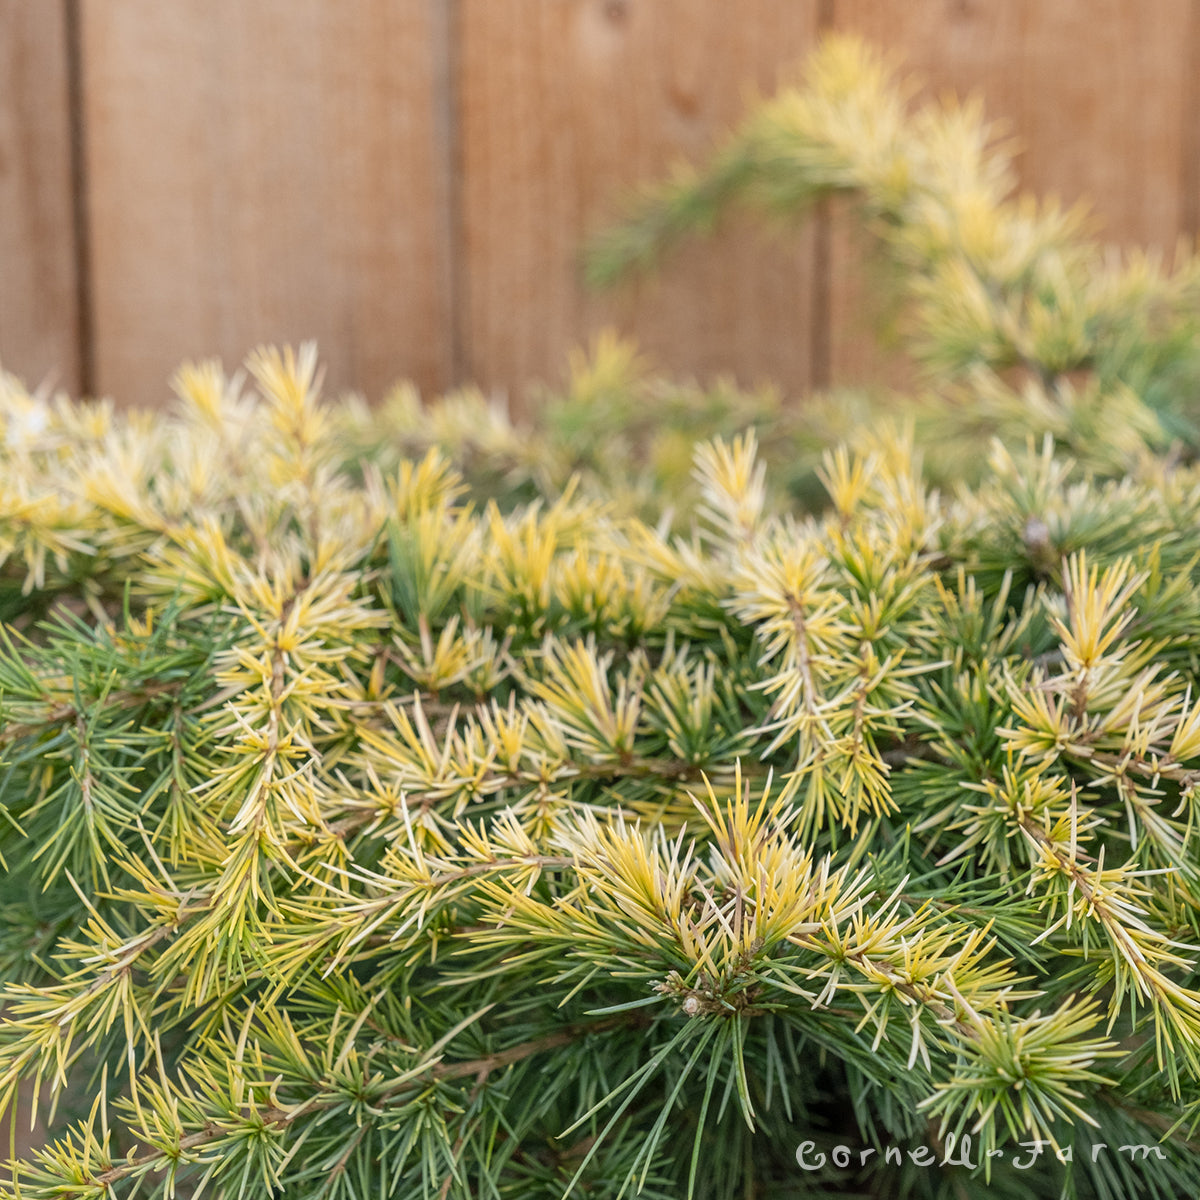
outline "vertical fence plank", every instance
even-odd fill
[[[71,201],[71,133],[68,94],[68,47],[64,0],[0,0],[0,364],[33,386],[46,378],[73,392],[79,388],[78,310],[73,213]]]
[[[579,251],[584,238],[611,219],[632,184],[660,178],[673,159],[703,157],[742,114],[754,88],[769,93],[781,72],[810,50],[815,30],[816,0],[781,5],[771,0],[746,0],[735,7],[689,0],[459,0],[463,246],[466,292],[466,374],[487,386],[561,377],[567,349],[607,322],[631,332],[665,369],[702,375],[728,371],[747,383],[769,377],[793,392],[806,389],[810,376],[811,232],[787,241],[742,226],[676,254],[662,274],[599,297],[587,294],[580,282]]]
[[[447,165],[438,144],[434,96],[437,0],[263,0],[251,5],[232,0],[82,0],[84,89],[94,273],[97,384],[123,402],[160,403],[168,375],[181,359],[216,354],[235,365],[256,342],[318,338],[331,387],[353,385],[376,397],[395,378],[409,376],[428,389],[444,386],[449,376],[449,298],[445,215]]]
[[[1023,149],[1017,163],[1021,188],[1069,202],[1087,198],[1106,241],[1172,248],[1188,222],[1181,191],[1188,122],[1183,103],[1188,76],[1190,0],[1090,0],[1086,3],[1045,3],[1040,0],[907,0],[903,5],[881,0],[835,0],[836,27],[855,32],[902,57],[905,67],[926,79],[925,93],[981,94],[989,117],[1000,122]],[[833,223],[832,370],[834,382],[907,382],[910,377],[895,359],[877,350],[869,324],[878,314],[869,274],[861,269],[861,244],[844,209]]]
[[[827,284],[834,382],[904,378],[867,332],[876,307],[847,216],[835,208],[828,279],[814,279],[814,233],[776,238],[747,222],[678,254],[661,274],[597,298],[580,287],[577,254],[584,237],[613,215],[627,186],[660,176],[674,157],[702,158],[752,98],[807,52],[817,27],[818,0],[749,0],[737,7],[670,0],[276,0],[246,6],[233,0],[0,0],[0,362],[35,382],[49,371],[72,390],[80,385],[78,286],[73,216],[65,6],[79,3],[83,35],[83,97],[97,387],[127,401],[157,402],[178,360],[216,352],[234,363],[257,341],[319,337],[333,385],[355,384],[374,395],[403,374],[434,390],[455,376],[510,388],[561,375],[566,349],[606,322],[632,331],[668,371],[776,379],[793,394],[813,379],[815,302]],[[936,89],[977,90],[1023,144],[1022,184],[1072,200],[1087,194],[1112,241],[1171,246],[1178,233],[1196,233],[1196,140],[1185,101],[1195,52],[1195,0],[1112,0],[1047,5],[1033,0],[828,0],[838,25],[897,52]],[[450,180],[452,147],[462,174]]]

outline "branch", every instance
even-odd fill
[[[407,1075],[394,1086],[383,1090],[379,1099],[390,1099],[417,1085],[468,1078],[483,1082],[491,1072],[572,1042],[582,1037],[619,1028],[642,1028],[650,1024],[650,1018],[638,1013],[573,1024],[557,1032],[524,1042],[481,1058],[455,1063],[433,1063],[416,1075]],[[201,1129],[180,1138],[173,1152],[160,1150],[129,1158],[99,1174],[75,1183],[75,1190],[80,1191],[96,1187],[107,1188],[144,1170],[160,1171],[177,1163],[181,1152],[196,1149],[229,1135],[230,1114],[222,1117],[222,1122],[209,1121]],[[314,1097],[294,1107],[287,1108],[274,1104],[256,1113],[264,1128],[286,1129],[303,1116],[329,1109],[339,1104],[341,1099]],[[250,1113],[249,1106],[237,1114]],[[69,1187],[60,1187],[59,1192],[66,1192]]]

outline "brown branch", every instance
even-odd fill
[[[1168,979],[1151,960],[1156,951],[1143,948],[1122,923],[1118,913],[1114,912],[1097,893],[1092,881],[1093,874],[1071,857],[1066,856],[1061,845],[1057,844],[1030,819],[1021,820],[1020,826],[1035,844],[1050,852],[1054,857],[1062,874],[1068,878],[1078,890],[1111,940],[1114,950],[1124,957],[1147,996],[1169,1003],[1167,991],[1164,986]],[[1144,926],[1147,935],[1156,940],[1166,942],[1166,935]]]
[[[785,593],[784,598],[790,612],[796,640],[797,667],[804,685],[804,707],[809,716],[815,716],[817,709],[817,692],[811,665],[811,658],[808,642],[807,624],[803,607],[798,598],[789,591]]]
[[[482,1058],[456,1063],[435,1066],[432,1070],[433,1077],[439,1079],[456,1079],[490,1073],[495,1070],[523,1060],[535,1054],[569,1044],[584,1035],[621,1027],[637,1027],[649,1023],[646,1017],[626,1017],[614,1016],[594,1022],[574,1024],[554,1033],[518,1045]]]
[[[650,1024],[650,1019],[639,1013],[573,1024],[553,1033],[521,1043],[482,1058],[455,1063],[434,1063],[415,1076],[407,1076],[392,1087],[384,1089],[378,1099],[389,1099],[417,1085],[423,1085],[431,1081],[448,1081],[476,1077],[476,1093],[491,1072],[514,1064],[540,1053],[568,1044],[582,1037],[619,1028],[639,1028]],[[181,1138],[173,1150],[151,1152],[128,1159],[76,1185],[80,1191],[98,1186],[108,1188],[142,1169],[163,1170],[166,1163],[177,1163],[180,1152],[195,1149],[229,1134],[226,1117],[220,1124],[210,1120],[200,1129]],[[258,1113],[264,1127],[287,1128],[302,1116],[326,1110],[337,1104],[339,1100],[314,1097],[289,1110],[274,1104]]]
[[[56,727],[72,721],[81,722],[84,716],[73,703],[62,702],[49,709],[40,720],[18,723],[9,723],[0,728],[0,744],[7,744],[47,732]],[[151,682],[139,687],[112,691],[104,696],[105,707],[133,708],[162,696],[177,695],[182,689],[184,680],[170,680]],[[46,696],[47,703],[52,698]]]

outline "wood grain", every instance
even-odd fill
[[[1192,118],[1183,105],[1190,73],[1191,0],[1091,0],[1074,4],[1028,0],[835,0],[835,23],[899,55],[906,68],[926,79],[925,93],[981,94],[989,117],[1000,122],[1023,150],[1017,162],[1021,188],[1071,203],[1086,198],[1106,241],[1173,248],[1180,234],[1190,232],[1183,187]],[[875,347],[871,327],[880,311],[869,275],[861,271],[861,247],[846,209],[833,223],[831,284],[832,374],[835,382],[907,383],[911,376],[895,358]]]
[[[758,93],[768,93],[812,45],[819,23],[857,31],[926,76],[929,90],[978,91],[1025,148],[1019,164],[1023,187],[1072,201],[1085,195],[1112,241],[1165,247],[1200,230],[1200,127],[1192,118],[1200,86],[1200,0],[745,0],[737,6],[691,0],[307,0],[0,0],[0,362],[35,383],[48,373],[74,391],[89,358],[95,387],[123,402],[162,403],[168,376],[182,358],[217,354],[234,366],[256,342],[319,338],[333,389],[353,384],[376,398],[395,377],[413,377],[427,392],[472,379],[520,397],[532,380],[561,378],[568,349],[607,323],[633,334],[667,372],[776,381],[795,396],[820,380],[908,383],[911,377],[875,345],[878,283],[862,270],[852,222],[841,207],[799,234],[780,236],[744,219],[680,251],[657,276],[597,297],[581,286],[577,258],[586,236],[614,217],[630,186],[661,177],[675,159],[702,160]],[[72,198],[72,132],[66,12],[78,8],[81,29],[76,136],[87,194]]]
[[[446,163],[438,141],[436,16],[443,0],[258,0],[252,5],[233,0],[81,0],[87,159],[92,227],[97,384],[123,403],[161,403],[169,374],[182,359],[216,354],[233,367],[258,342],[318,338],[332,388],[354,385],[375,398],[398,377],[410,377],[428,390],[444,386],[451,375]]]
[[[74,223],[72,206],[67,42],[64,0],[0,0],[0,364],[34,386],[45,379],[74,392],[80,386]]]
[[[518,390],[528,381],[560,379],[568,350],[607,323],[633,334],[662,368],[687,375],[731,374],[748,383],[771,378],[795,394],[807,390],[811,376],[812,234],[780,239],[742,222],[673,256],[658,276],[598,297],[580,284],[579,254],[584,238],[613,217],[631,185],[659,178],[675,159],[702,159],[744,112],[755,91],[767,94],[814,42],[816,1],[745,0],[735,7],[684,0],[459,0],[462,233],[465,373],[485,385]]]

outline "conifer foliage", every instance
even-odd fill
[[[1022,439],[1028,431],[1050,434],[1079,460],[1101,471],[1125,471],[1149,446],[1162,451],[1175,440],[1193,450],[1200,441],[1194,397],[1200,384],[1200,259],[1183,251],[1169,270],[1158,253],[1117,253],[1089,239],[1088,211],[1015,193],[1012,145],[984,120],[980,104],[947,98],[914,106],[912,81],[899,81],[890,62],[850,36],[827,38],[807,64],[804,87],[787,88],[754,110],[704,168],[681,167],[668,182],[648,187],[630,203],[626,221],[599,236],[591,250],[589,271],[596,283],[610,282],[631,268],[649,266],[683,236],[712,230],[727,210],[738,204],[785,221],[803,215],[822,197],[841,197],[856,211],[881,267],[875,281],[890,280],[899,308],[896,331],[936,393],[912,406],[948,456],[968,471],[982,433]]]
[[[767,476],[753,431],[701,441],[692,458],[697,502],[684,518],[632,513],[596,471],[562,487],[530,463],[518,481],[433,444],[414,458],[395,453],[398,415],[323,400],[314,349],[253,354],[247,380],[205,363],[180,370],[175,410],[153,419],[0,387],[0,819],[1,1103],[13,1114],[31,1089],[51,1135],[12,1169],[0,1195],[37,1200],[115,1196],[451,1197],[1180,1196],[1200,1187],[1200,859],[1200,475],[1147,424],[1128,477],[1102,479],[1048,440],[1013,451],[996,441],[979,484],[938,492],[927,483],[912,437],[886,430],[822,456],[823,505],[807,513]],[[512,427],[498,416],[475,433],[516,460]],[[454,411],[405,417],[414,439]]]

